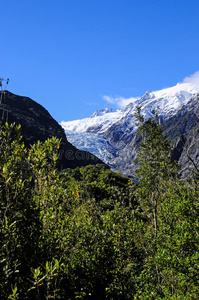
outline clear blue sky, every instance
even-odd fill
[[[104,95],[116,97],[120,96],[125,97],[142,96],[146,90],[156,90],[173,85],[199,70],[199,0],[193,0],[71,0],[1,0],[0,7],[1,32],[0,37],[0,77],[11,79],[7,90],[20,95],[28,96],[43,105],[58,122],[72,120],[90,116],[97,109],[104,108],[111,105],[102,100]]]

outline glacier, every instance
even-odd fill
[[[71,141],[73,145],[78,145],[79,150],[83,150],[88,151],[93,154],[99,158],[104,162],[107,164],[115,157],[116,153],[116,149],[108,143],[108,141],[101,135],[100,135],[93,133],[86,133],[88,132],[80,133],[82,132],[74,133],[73,131],[69,130],[65,130],[65,131],[68,141]]]

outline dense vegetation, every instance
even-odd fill
[[[168,140],[162,137],[162,126],[158,124],[158,117],[144,121],[138,108],[137,117],[142,138],[138,160],[140,165],[135,182],[116,172],[112,172],[105,165],[90,166],[59,172],[56,167],[60,141],[53,138],[26,148],[21,140],[20,127],[6,124],[0,128],[0,283],[1,299],[68,299],[100,299],[199,299],[199,230],[198,207],[198,176],[194,173],[190,181],[184,182],[177,178],[177,165],[171,161],[171,149]]]

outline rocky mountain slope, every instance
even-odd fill
[[[68,122],[62,122],[61,124],[65,131],[69,141],[77,147],[92,152],[109,165],[113,170],[117,170],[126,175],[132,176],[134,171],[137,166],[136,161],[139,139],[137,135],[137,130],[135,114],[137,106],[141,106],[143,115],[146,119],[152,116],[151,111],[157,110],[165,132],[171,140],[173,145],[173,157],[178,160],[183,167],[183,173],[185,177],[188,173],[188,169],[193,166],[187,156],[193,157],[194,161],[198,161],[198,120],[198,98],[197,89],[191,83],[181,83],[173,87],[153,92],[147,91],[141,98],[136,99],[122,110],[105,109],[100,111],[96,111],[90,118]]]
[[[189,175],[189,171],[197,168],[199,171],[199,93],[195,96],[190,98],[188,102],[181,106],[177,113],[163,124],[164,132],[172,142],[173,148],[173,158],[177,160],[182,169],[181,174],[185,177]]]
[[[62,140],[61,145],[59,151],[59,161],[58,161],[60,169],[67,168],[74,168],[78,166],[84,166],[90,164],[102,163],[102,161],[92,154],[78,149],[71,144],[67,139],[65,133],[63,129],[52,117],[45,108],[30,98],[16,95],[8,91],[4,91],[6,93],[2,92],[2,99],[0,107],[0,119],[2,123],[6,121],[9,123],[21,124],[22,128],[22,133],[25,144],[27,145],[35,143],[38,140],[43,141],[50,137],[55,136]]]

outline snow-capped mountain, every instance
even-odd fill
[[[152,110],[156,110],[164,123],[168,120],[174,117],[181,108],[185,108],[190,99],[196,97],[199,90],[190,83],[186,82],[187,83],[179,83],[175,86],[152,92],[148,91],[139,99],[135,99],[122,110],[120,109],[115,110],[110,108],[108,108],[97,111],[89,118],[67,122],[61,122],[61,126],[64,128],[68,140],[75,146],[80,149],[89,151],[97,156],[105,162],[113,169],[118,170],[125,174],[132,175],[132,172],[135,167],[135,162],[137,150],[136,122],[135,113],[138,106],[141,106],[141,110],[142,114],[146,119],[152,116]]]
[[[114,123],[121,119],[121,118],[123,114],[121,110],[120,109],[116,110],[109,108],[105,108],[107,109],[98,110],[93,113],[90,118],[85,118],[85,119],[66,122],[62,121],[61,125],[68,133],[68,131],[72,131],[74,133],[93,132],[91,133],[98,132],[96,133],[101,134],[104,132]]]
[[[81,133],[86,132],[95,132],[99,134],[103,134],[110,126],[122,119],[128,119],[128,115],[133,116],[135,113],[137,107],[141,105],[143,115],[147,118],[151,116],[151,110],[158,110],[159,114],[163,115],[165,120],[176,113],[182,103],[183,103],[193,95],[197,94],[197,90],[189,83],[178,83],[176,86],[168,88],[153,92],[148,91],[140,98],[135,100],[129,104],[122,110],[119,109],[115,110],[111,108],[108,108],[96,111],[88,118],[66,122],[64,121],[61,122],[61,126],[67,131],[77,132]]]

